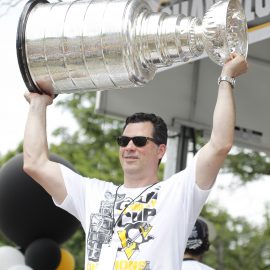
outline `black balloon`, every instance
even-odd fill
[[[37,239],[44,238],[51,239],[60,244],[66,241],[79,227],[79,223],[77,219],[65,211],[55,206],[49,194],[29,176],[23,170],[23,154],[18,154],[7,162],[0,170],[0,229],[6,237],[17,244],[24,251],[30,243]],[[65,165],[70,168],[73,169],[71,164],[58,156],[51,154],[50,159]]]
[[[35,270],[54,270],[59,266],[61,259],[61,252],[59,247],[57,243],[54,241],[50,239],[39,239],[37,240],[36,240],[28,246],[25,252],[25,263],[29,266]]]

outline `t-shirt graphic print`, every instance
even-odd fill
[[[122,253],[123,255],[118,254],[118,258],[115,262],[115,269],[127,269],[150,270],[149,262],[141,260],[132,260],[136,253],[140,253],[140,248],[146,243],[153,240],[154,237],[151,233],[153,226],[150,222],[157,213],[156,204],[160,186],[155,184],[155,187],[151,189],[145,188],[136,196],[120,192],[116,194],[114,194],[110,191],[105,192],[104,197],[100,204],[99,212],[90,215],[90,223],[87,241],[87,248],[88,260],[94,262],[98,262],[103,244],[109,244],[111,240],[119,242],[118,253]],[[126,263],[130,266],[125,267]],[[113,231],[115,233],[113,239]],[[130,267],[132,263],[132,269]],[[113,214],[115,218],[113,219]]]

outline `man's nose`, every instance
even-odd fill
[[[130,140],[126,147],[128,149],[132,149],[136,148],[136,147],[132,140]]]

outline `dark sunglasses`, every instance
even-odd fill
[[[117,141],[118,145],[122,147],[126,147],[130,141],[131,139],[132,141],[136,147],[144,147],[146,144],[148,140],[149,140],[157,144],[158,144],[153,138],[142,136],[129,137],[127,136],[119,136],[117,139]]]

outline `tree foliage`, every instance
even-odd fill
[[[259,180],[261,176],[266,175],[270,175],[270,157],[266,153],[262,152],[255,151],[250,149],[246,149],[235,147],[234,146],[232,150],[229,154],[224,164],[223,169],[223,173],[231,173],[239,177],[239,184],[243,185],[249,182]],[[198,147],[201,147],[206,141],[202,135],[202,131],[197,131],[196,138]]]
[[[258,152],[246,149],[236,149],[235,153],[230,154],[226,161],[225,166],[225,171],[233,173],[235,175],[239,176],[243,183],[253,181],[259,179],[260,176],[265,175],[270,175],[270,158],[266,154],[262,152]]]
[[[14,149],[16,150],[11,150],[7,152],[7,153],[2,156],[0,154],[0,168],[10,159],[16,155],[17,154],[22,153],[23,149],[23,145],[22,143],[18,143],[20,144]]]
[[[270,217],[268,209],[266,209],[265,222],[262,226],[256,226],[251,224],[243,217],[234,218],[227,212],[223,209],[218,208],[213,204],[207,204],[204,208],[202,214],[204,217],[214,224],[217,236],[210,246],[210,250],[205,254],[205,262],[213,267],[217,270],[226,270],[224,269],[237,270],[242,269],[249,270],[253,269],[262,270],[270,269],[270,233],[269,235],[270,226],[269,219]]]

